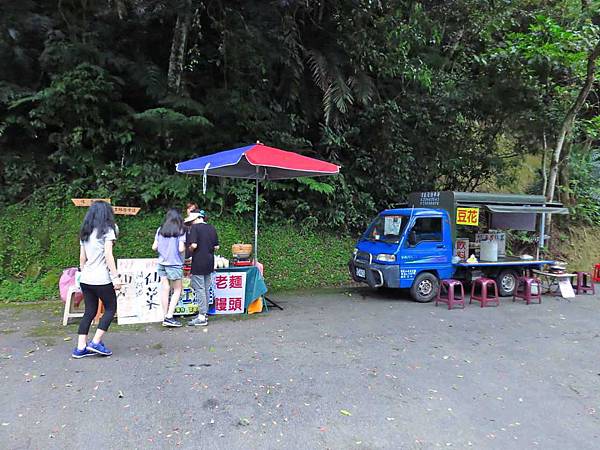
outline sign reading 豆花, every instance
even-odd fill
[[[464,208],[460,207],[456,209],[456,225],[479,226],[479,208]]]
[[[160,278],[157,272],[157,258],[141,258],[139,259],[118,259],[117,266],[122,288],[117,292],[117,315],[119,324],[129,324],[155,322],[163,321],[164,315],[159,295]]]
[[[236,314],[243,313],[245,309],[246,272],[218,272],[215,274],[214,293],[214,302],[215,314]]]

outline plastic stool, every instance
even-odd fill
[[[488,304],[492,304],[495,306],[499,306],[499,301],[498,288],[495,280],[488,278],[482,277],[477,279],[473,282],[470,299],[469,303],[471,304],[473,300],[481,302],[481,307],[487,306]],[[493,286],[493,292],[490,296],[489,288]],[[479,287],[479,292],[480,293],[476,294],[477,287]]]
[[[69,290],[67,294],[67,300],[65,301],[62,324],[66,327],[69,318],[79,318],[83,317],[84,313],[82,309],[76,310],[74,303],[74,296],[76,292],[81,292],[79,288],[72,286]],[[102,300],[99,300],[98,309],[96,315],[93,321],[94,325],[98,323],[101,317],[104,312],[104,306]]]
[[[537,300],[537,304],[541,304],[542,301],[541,296],[541,289],[542,291],[541,281],[537,278],[523,276],[517,278],[517,283],[513,295],[513,303],[518,298],[523,299],[528,306],[532,300]]]
[[[577,278],[576,285],[573,286],[574,290],[577,295],[582,294],[590,293],[595,294],[595,286],[592,280],[591,274],[587,272],[576,272]]]
[[[593,273],[592,280],[593,283],[600,283],[600,264],[596,264],[593,269]]]
[[[445,279],[441,281],[441,282],[436,299],[435,306],[437,306],[439,302],[448,304],[448,310],[452,309],[456,305],[460,305],[464,310],[465,306],[464,297],[465,297],[463,285],[461,281],[453,279]],[[460,288],[457,296],[456,288]]]

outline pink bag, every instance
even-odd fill
[[[74,295],[74,302],[75,306],[79,305],[83,298],[83,295],[79,288],[76,281],[78,270],[77,268],[69,268],[64,270],[59,280],[59,288],[60,296],[63,302],[70,300],[67,298],[70,287],[77,287],[77,290]]]

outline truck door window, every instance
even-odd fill
[[[364,239],[375,241],[382,241],[390,243],[398,243],[400,239],[408,221],[407,217],[399,215],[383,215],[376,218],[367,230],[367,231],[363,236]]]
[[[442,218],[418,218],[415,222],[412,231],[415,235],[415,245],[422,241],[438,242],[442,242],[443,238],[442,233]]]

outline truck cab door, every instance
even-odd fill
[[[436,271],[440,279],[452,277],[452,256],[453,250],[450,232],[450,226],[448,217],[435,217],[416,217],[411,227],[407,233],[401,253],[401,287],[410,287],[414,279],[421,271]]]

